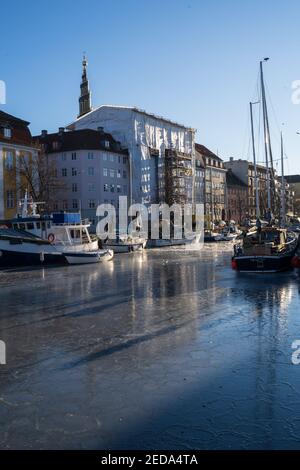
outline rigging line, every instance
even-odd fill
[[[281,130],[275,109],[275,108],[272,101],[271,96],[267,83],[266,82],[265,86],[267,93],[268,99],[271,106],[272,111],[274,116],[275,123],[279,132],[280,135]]]
[[[248,131],[249,121],[249,116],[247,111],[246,118],[246,126],[244,130],[243,142],[242,149],[242,155],[245,155],[245,153],[247,142]]]

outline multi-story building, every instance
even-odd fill
[[[293,201],[292,208],[291,212],[298,216],[300,216],[300,175],[290,175],[285,177],[286,180],[289,185],[290,189],[292,193],[291,198]]]
[[[195,154],[195,166],[194,191],[195,203],[202,204],[206,203],[205,202],[205,165],[204,158],[196,149]]]
[[[205,166],[205,220],[207,227],[212,223],[219,222],[226,219],[226,202],[225,198],[226,194],[226,171],[222,159],[203,145],[197,144],[195,146],[197,152],[203,159]]]
[[[53,205],[52,210],[81,211],[83,218],[88,218],[92,223],[92,228],[95,228],[97,204],[108,203],[118,207],[119,196],[129,195],[129,174],[128,151],[120,146],[110,134],[104,132],[101,127],[97,130],[85,129],[74,131],[66,131],[61,127],[58,133],[48,134],[46,130],[42,131],[41,135],[35,137],[49,163],[50,167],[55,169],[55,175],[59,183],[52,197]]]
[[[224,163],[225,167],[241,180],[248,188],[248,206],[247,211],[249,216],[254,218],[256,215],[256,200],[255,173],[254,164],[249,161],[240,159],[236,160],[230,157],[230,160]],[[256,166],[258,186],[258,196],[260,215],[263,216],[266,212],[268,204],[267,199],[267,170],[265,166],[258,164]],[[281,177],[276,176],[276,171],[274,171],[274,181],[271,181],[270,185],[271,189],[270,193],[271,197],[271,203],[272,211],[276,217],[280,217],[281,197]],[[292,203],[292,189],[288,179],[290,177],[285,177],[285,205],[287,213],[293,212]]]
[[[37,154],[37,150],[33,142],[28,122],[1,111],[0,112],[0,219],[8,219],[15,216],[17,212],[19,200],[24,197],[25,184],[23,181],[22,171],[20,171],[20,161],[27,161],[29,169]]]
[[[128,148],[130,164],[130,198],[132,202],[140,202],[146,204],[162,202],[193,202],[194,187],[193,183],[195,162],[195,130],[159,116],[154,115],[135,107],[104,105],[85,113],[90,106],[89,91],[85,66],[84,75],[85,88],[81,91],[79,113],[79,118],[68,126],[69,130],[96,129],[101,126],[126,148]]]
[[[256,200],[255,177],[255,172],[253,163],[249,161],[240,159],[235,160],[231,157],[229,161],[225,162],[224,163],[225,168],[230,169],[234,175],[238,177],[248,188],[248,195],[247,212],[250,217],[256,217]],[[260,210],[261,214],[264,214],[267,208],[267,171],[265,167],[261,165],[257,165],[258,191]]]
[[[226,174],[226,196],[227,216],[228,220],[234,220],[235,222],[240,224],[244,219],[248,210],[248,188],[246,184],[242,181],[229,169]]]

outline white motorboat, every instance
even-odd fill
[[[97,237],[89,234],[90,222],[81,220],[80,213],[73,213],[61,212],[50,215],[40,215],[36,213],[36,208],[38,203],[29,202],[26,193],[25,197],[21,204],[21,213],[15,218],[4,222],[11,228],[18,231],[25,231],[30,234],[45,240],[55,247],[62,253],[77,252],[84,252],[97,251],[99,247]],[[29,206],[31,212],[29,215]]]
[[[102,240],[102,246],[108,249],[113,250],[114,253],[129,253],[143,250],[145,248],[147,240],[143,237],[138,234],[131,235],[117,231],[113,237],[109,238],[109,236],[106,240]]]
[[[112,250],[98,250],[96,251],[71,252],[69,252],[64,254],[65,257],[69,265],[70,264],[88,264],[109,261],[113,258],[114,254]]]

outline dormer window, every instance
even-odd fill
[[[59,142],[55,141],[54,141],[52,145],[53,150],[57,150],[59,147]]]
[[[7,127],[8,128],[4,128],[4,137],[10,139],[12,135],[11,130],[11,129]]]
[[[110,148],[110,142],[106,140],[107,141],[104,141],[105,148]]]

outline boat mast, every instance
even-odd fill
[[[285,205],[285,188],[284,169],[284,157],[283,138],[283,134],[281,130],[281,227],[285,227],[286,208]]]
[[[259,101],[255,102],[250,102],[250,108],[251,128],[252,141],[253,159],[254,168],[255,186],[255,190],[256,210],[256,218],[259,218],[260,216],[259,198],[258,187],[257,167],[256,162],[255,141],[254,136],[253,115],[253,105],[259,103]]]
[[[260,61],[260,68],[261,90],[262,100],[263,116],[264,132],[265,154],[266,168],[267,176],[267,206],[268,210],[271,210],[271,194],[270,179],[269,160],[270,140],[269,131],[269,127],[266,102],[265,91],[263,72],[263,62],[269,60],[269,58],[266,58],[262,61]]]

